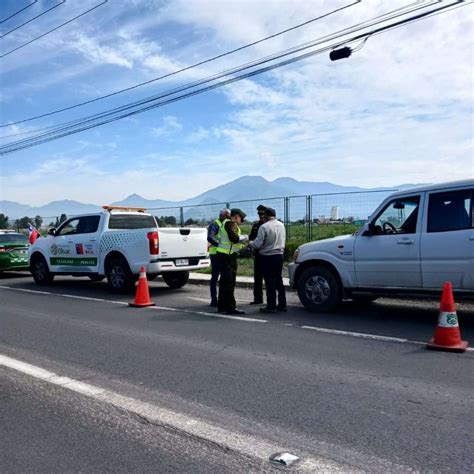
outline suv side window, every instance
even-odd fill
[[[79,222],[79,218],[74,218],[64,222],[64,223],[59,229],[56,234],[58,236],[70,235],[75,234],[77,233],[77,229]]]
[[[398,198],[391,201],[386,206],[373,222],[375,235],[406,234],[412,234],[416,233],[416,228],[418,216],[418,212],[420,200],[420,196],[408,197]]]
[[[453,231],[473,228],[473,221],[472,199],[473,191],[468,189],[467,190],[444,192],[431,194],[429,198],[428,218],[427,233]]]

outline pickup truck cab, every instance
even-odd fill
[[[474,295],[474,230],[473,223],[474,179],[462,181],[412,188],[394,193],[382,202],[365,225],[355,234],[303,244],[296,250],[293,263],[289,265],[290,285],[298,291],[299,299],[308,310],[315,312],[333,311],[342,299],[351,299],[362,302],[369,302],[384,294],[439,293],[445,281],[450,281],[457,295]]]
[[[99,281],[107,277],[109,287],[115,291],[127,290],[133,287],[143,265],[150,280],[161,274],[165,282],[172,288],[180,288],[188,282],[189,271],[208,267],[210,263],[207,248],[207,230],[199,228],[158,228],[155,218],[140,208],[128,208],[109,206],[103,206],[104,212],[70,217],[56,229],[51,229],[46,237],[37,239],[29,251],[29,267],[35,281],[38,285],[51,284],[55,275],[89,276],[90,280]]]

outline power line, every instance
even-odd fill
[[[1,59],[22,48],[34,42],[55,31],[66,25],[83,16],[101,6],[108,2],[108,0],[103,0],[101,3],[86,11],[78,15],[56,27],[25,43],[1,55],[0,54],[0,59]]]
[[[128,117],[190,97],[199,94],[275,69],[310,57],[332,49],[337,43],[325,46],[319,49],[305,53],[295,57],[252,71],[186,93],[179,96],[169,98],[136,110],[128,111],[124,109],[120,115],[109,117],[110,112],[83,121],[75,124],[63,126],[53,131],[27,139],[8,144],[0,148],[2,154],[6,154],[73,134]],[[400,21],[353,37],[346,41],[350,42],[358,40],[362,37],[378,34],[384,31],[424,18],[463,2],[463,0],[458,0],[456,2]],[[101,122],[96,121],[102,118]]]
[[[51,11],[61,5],[65,3],[66,0],[62,0],[61,2],[46,10],[36,16],[5,33],[0,36],[0,39],[19,29],[29,23]]]
[[[46,113],[28,118],[8,124],[0,125],[0,128],[23,123],[56,114],[92,103],[147,85],[157,81],[162,80],[197,67],[251,47],[289,32],[302,27],[353,6],[361,2],[363,0],[358,0],[330,12],[311,19],[299,24],[276,33],[253,42],[199,62],[172,72],[126,88],[83,102]]]
[[[194,87],[210,80],[220,78],[224,74],[242,71],[242,67],[249,67],[253,65],[257,65],[262,61],[281,58],[282,56],[290,54],[313,47],[338,37],[347,35],[355,31],[370,27],[428,7],[443,0],[432,0],[427,3],[421,3],[417,1],[403,7],[395,9],[373,18],[345,28],[303,44],[274,54],[232,69],[222,72],[217,75],[202,79],[171,90],[166,91],[162,94],[149,97],[133,103],[122,106],[111,111],[119,111],[125,108],[139,105],[154,100]],[[42,131],[55,129],[61,126],[56,125],[24,132],[7,135],[0,137],[1,139],[30,134]],[[44,116],[49,114],[44,115],[7,124],[0,125],[0,129],[6,127]],[[71,125],[93,117],[93,116],[81,118],[68,122],[62,125]],[[95,115],[99,116],[108,112],[103,112]],[[203,62],[211,62],[212,58]],[[161,78],[157,78],[147,82],[158,80]],[[232,54],[229,52],[222,55]],[[177,74],[183,70],[176,71]],[[118,90],[117,94],[123,92]],[[258,42],[264,41],[260,39]],[[88,102],[96,101],[94,100]]]
[[[38,2],[38,0],[34,0],[34,1],[23,8],[14,13],[8,17],[2,20],[0,20],[0,24],[14,17],[25,10],[32,6]]]

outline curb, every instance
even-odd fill
[[[197,284],[204,285],[208,286],[210,281],[211,275],[207,274],[194,273],[190,273],[189,282],[191,284]],[[247,288],[252,289],[254,284],[253,277],[239,277],[238,275],[236,282],[236,288]],[[283,278],[285,289],[290,290],[289,282],[289,278]]]

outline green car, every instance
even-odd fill
[[[0,230],[0,271],[9,271],[13,270],[18,271],[25,270],[29,270],[28,255],[29,241],[28,237],[20,233],[9,231]]]

